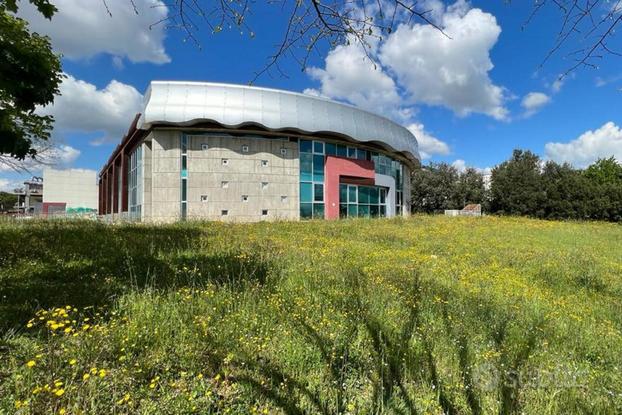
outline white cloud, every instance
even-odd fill
[[[345,100],[360,107],[384,114],[403,122],[411,121],[407,116],[414,114],[413,105],[423,104],[444,106],[462,117],[475,112],[486,114],[500,120],[508,119],[508,112],[503,103],[507,99],[505,89],[494,84],[488,75],[493,66],[490,57],[490,51],[497,41],[501,30],[494,16],[479,9],[471,9],[468,2],[460,0],[448,7],[438,0],[427,0],[417,4],[418,9],[429,10],[427,16],[439,25],[451,39],[432,26],[425,24],[402,24],[383,41],[373,38],[367,54],[357,42],[353,41],[348,45],[337,46],[329,52],[323,69],[315,67],[308,70],[309,75],[320,83],[320,89],[306,89],[306,93],[323,95],[331,98]],[[375,61],[377,68],[367,55]]]
[[[428,159],[435,155],[447,155],[451,152],[449,146],[444,142],[426,132],[423,124],[417,123],[413,123],[407,127],[415,136],[419,145],[419,151],[422,159]]]
[[[460,173],[464,173],[466,171],[467,167],[466,163],[464,160],[460,159],[456,159],[455,161],[450,164]]]
[[[544,106],[551,102],[551,97],[541,92],[530,92],[524,96],[521,102],[521,105],[525,111],[524,116],[528,117],[534,114],[540,110]]]
[[[484,176],[484,180],[492,174],[492,168],[488,167],[482,168],[472,166],[468,166],[465,160],[461,159],[456,159],[450,164],[461,174],[465,172],[468,168],[472,168],[476,171]]]
[[[566,162],[570,163],[576,167],[583,168],[588,166],[599,158],[607,158],[613,156],[618,160],[622,160],[622,129],[613,122],[608,122],[596,130],[585,132],[577,138],[567,143],[553,142],[545,144],[545,152],[547,157],[559,163]]]
[[[55,0],[54,5],[59,9],[51,20],[46,19],[28,2],[21,2],[18,15],[31,23],[32,30],[50,36],[54,48],[70,59],[78,59],[89,58],[100,53],[106,53],[119,57],[126,58],[133,62],[168,63],[170,59],[165,50],[164,43],[166,24],[151,25],[166,18],[169,10],[161,0],[134,0],[137,10],[135,11],[130,0],[90,0]],[[107,4],[112,16],[108,14],[105,4]]]
[[[349,45],[341,45],[330,51],[325,60],[325,69],[315,67],[309,68],[308,73],[314,79],[320,81],[320,90],[306,90],[306,93],[317,94],[331,98],[345,100],[359,107],[381,113],[390,113],[399,107],[401,99],[397,91],[397,87],[393,79],[384,72],[381,67],[374,68],[373,64],[359,45],[353,42]]]
[[[56,136],[64,132],[98,132],[102,134],[94,143],[100,143],[106,141],[119,141],[127,131],[134,116],[141,110],[143,96],[132,86],[113,80],[104,89],[99,89],[94,85],[68,75],[60,86],[60,95],[56,97],[53,104],[39,109],[38,113],[53,115],[55,119],[54,127]]]
[[[22,186],[22,181],[20,180],[13,180],[2,178],[0,178],[0,191],[8,192],[12,192],[13,190]]]
[[[476,112],[486,114],[498,120],[507,119],[508,111],[504,105],[504,88],[494,85],[488,74],[494,68],[490,56],[490,51],[497,41],[501,30],[494,16],[479,9],[469,9],[464,1],[447,8],[441,19],[441,26],[448,36],[443,35],[440,31],[429,25],[419,24],[401,24],[379,48],[380,61],[396,76],[400,86],[404,88],[408,97],[412,102],[444,106],[463,116]]]
[[[80,155],[81,151],[68,145],[55,143],[53,140],[49,142],[43,142],[36,146],[38,153],[35,159],[27,158],[23,161],[19,161],[6,156],[0,156],[0,172],[16,172],[21,171],[40,172],[44,166],[53,166],[61,168],[65,168],[71,165]]]

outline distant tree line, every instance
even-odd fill
[[[481,204],[484,212],[509,215],[522,215],[540,218],[561,219],[576,219],[622,221],[622,166],[614,158],[600,159],[585,169],[577,169],[566,163],[560,164],[553,161],[544,161],[530,151],[514,150],[511,158],[493,168],[491,174],[485,175],[480,171],[472,168],[461,171],[451,165],[444,163],[432,163],[413,172],[412,181],[412,212],[438,213],[446,209],[460,209],[470,203]]]

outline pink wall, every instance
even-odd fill
[[[339,219],[339,186],[341,177],[350,177],[360,179],[367,179],[364,184],[373,185],[375,177],[375,171],[373,161],[345,158],[333,156],[326,156],[325,167],[325,219]]]

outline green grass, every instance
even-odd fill
[[[133,414],[161,413],[416,414],[614,414],[622,412],[622,227],[614,224],[539,221],[513,218],[455,218],[416,216],[410,219],[251,224],[187,223],[168,226],[108,225],[86,222],[0,222],[0,413]]]

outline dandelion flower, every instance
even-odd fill
[[[69,362],[70,365],[75,365],[77,362],[77,360],[75,359],[71,359]]]
[[[59,397],[63,395],[64,393],[64,389],[60,388],[62,389],[57,389],[54,393],[55,395]]]
[[[31,360],[26,363],[27,367],[31,368],[36,365],[36,362],[33,360]]]
[[[84,382],[85,381],[88,380],[90,378],[90,374],[89,373],[85,373],[82,378]]]

